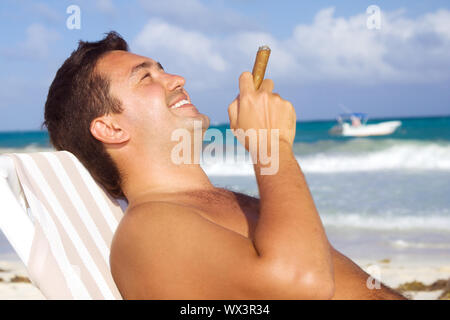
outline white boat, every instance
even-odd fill
[[[374,124],[367,124],[367,114],[359,113],[353,113],[349,114],[342,114],[338,116],[337,120],[338,124],[337,124],[329,130],[329,133],[334,135],[347,136],[361,137],[370,136],[379,136],[392,134],[397,128],[401,126],[401,121],[387,121]]]

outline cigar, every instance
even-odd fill
[[[265,72],[268,62],[269,57],[271,52],[271,49],[266,45],[259,47],[255,60],[254,66],[252,71],[255,88],[257,90],[258,90],[264,78]]]

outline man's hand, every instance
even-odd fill
[[[230,104],[228,110],[230,121],[230,127],[240,142],[249,150],[248,140],[246,143],[242,135],[237,134],[236,130],[241,129],[245,132],[250,129],[254,129],[259,140],[259,129],[267,129],[268,135],[268,144],[271,145],[270,136],[270,129],[279,129],[279,137],[280,141],[288,142],[291,147],[295,138],[296,117],[295,110],[290,102],[281,98],[278,94],[272,92],[274,85],[272,80],[266,79],[263,81],[259,90],[255,90],[252,73],[248,72],[243,72],[239,79],[239,85],[240,93],[236,99]]]

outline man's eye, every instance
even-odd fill
[[[141,79],[141,81],[148,77],[148,78],[152,78],[151,77],[150,73],[146,73]]]

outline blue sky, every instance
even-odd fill
[[[188,0],[128,1],[110,0],[52,1],[2,0],[0,4],[0,115],[0,131],[38,129],[43,120],[43,109],[48,88],[58,68],[76,47],[78,40],[99,40],[108,30],[116,30],[127,40],[133,52],[151,57],[161,62],[168,72],[179,74],[186,78],[186,87],[194,103],[216,123],[228,121],[227,107],[238,91],[237,78],[242,71],[251,69],[258,45],[269,44],[273,50],[266,75],[275,81],[275,90],[294,104],[299,120],[331,119],[345,107],[353,111],[366,112],[373,117],[394,117],[450,114],[450,6],[448,1],[431,0],[427,1],[396,0],[382,1],[283,1],[247,0]],[[81,8],[81,29],[70,30],[66,27],[67,7],[74,4]],[[381,10],[381,29],[369,30],[366,25],[367,18],[366,7],[377,4]]]

